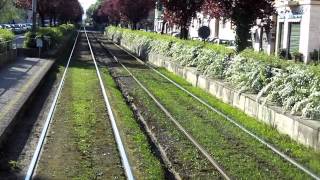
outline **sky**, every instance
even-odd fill
[[[95,0],[79,0],[79,1],[81,4],[85,12],[90,6],[91,5],[93,4],[97,1]]]

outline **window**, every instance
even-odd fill
[[[289,32],[290,32],[289,47],[288,45],[289,49],[290,54],[291,53],[296,50],[299,50],[300,38],[300,23],[290,23],[290,27]]]
[[[284,30],[284,23],[282,22],[279,23],[279,27],[278,38],[279,36],[278,41],[279,41],[278,44],[278,48],[281,49],[283,48],[283,44]]]

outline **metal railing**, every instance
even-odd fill
[[[23,47],[23,38],[25,37],[18,37],[14,39],[9,41],[1,41],[0,39],[0,65],[1,65],[7,62],[15,60],[17,56],[17,49]]]
[[[24,37],[18,37],[14,39],[9,41],[1,41],[0,39],[0,54],[5,52],[8,51],[19,48],[23,48]]]

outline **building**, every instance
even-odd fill
[[[286,51],[287,55],[295,51],[299,51],[302,55],[304,62],[308,62],[311,60],[310,56],[310,52],[312,52],[316,49],[320,49],[320,0],[280,0],[276,2],[277,13],[278,11],[277,23],[275,52],[278,53],[282,50]]]
[[[263,51],[269,54],[281,54],[289,58],[290,58],[291,54],[295,52],[301,53],[302,60],[307,63],[311,61],[310,53],[316,50],[320,50],[320,0],[276,0],[275,6],[277,14],[271,17],[270,18],[270,23],[267,27],[257,19],[257,26],[253,27],[251,31],[252,35],[252,47],[257,51]],[[231,22],[221,18],[220,20],[208,18],[201,13],[198,13],[196,18],[193,18],[189,29],[189,36],[192,38],[198,38],[198,28],[204,25],[209,27],[212,30],[209,39],[216,39],[233,41],[235,38],[234,28]],[[155,25],[154,30],[157,32],[169,33],[173,31],[177,31],[177,27],[173,30],[168,28],[167,24],[163,24],[162,16],[163,10],[158,1],[155,13]]]
[[[218,20],[218,19],[213,18],[213,19],[203,15],[202,13],[197,13],[197,17],[192,19],[191,25],[189,29],[189,34],[191,38],[198,38],[198,29],[203,26],[207,26],[211,29],[211,33],[209,37],[209,39],[218,39],[230,41],[234,41],[235,39],[235,33],[234,28],[231,22],[225,19]]]

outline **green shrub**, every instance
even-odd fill
[[[9,48],[10,44],[12,43],[8,42],[14,39],[14,35],[12,31],[4,29],[0,29],[0,53],[5,51],[5,49]]]
[[[38,29],[35,35],[30,32],[26,33],[26,38],[24,44],[25,42],[25,47],[33,48],[37,47],[36,46],[35,38],[41,38],[44,40],[44,44],[45,48],[54,47],[58,45],[60,43],[64,36],[71,32],[75,30],[75,26],[72,24],[65,24],[55,27],[43,27]]]
[[[0,41],[3,41],[1,42],[5,41],[9,41],[14,39],[14,33],[12,31],[5,29],[0,29]]]
[[[314,62],[315,62],[319,63],[320,59],[320,52],[316,49],[314,49],[313,52],[310,52],[310,59]]]
[[[34,39],[35,39],[36,35],[31,32],[28,32],[25,34],[24,47],[30,47],[28,48],[36,47],[36,43]]]

